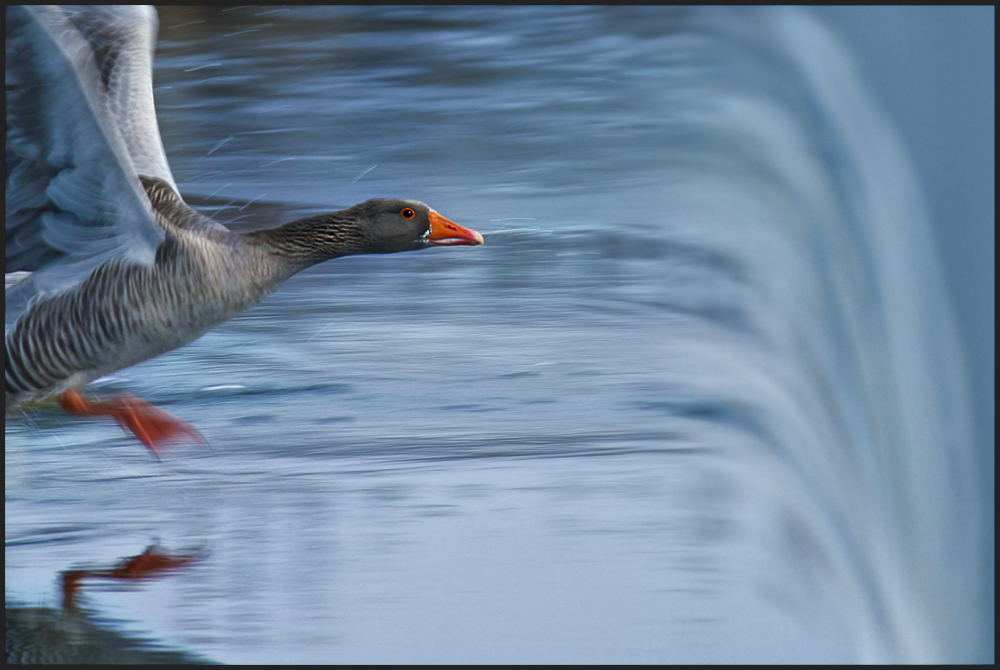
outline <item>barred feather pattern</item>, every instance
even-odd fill
[[[265,248],[243,243],[242,236],[230,233],[208,237],[180,230],[168,235],[158,249],[154,265],[146,266],[119,257],[98,267],[82,282],[71,289],[36,301],[5,335],[5,402],[7,409],[27,401],[52,395],[186,344],[255,303],[274,290],[292,272],[268,257]]]

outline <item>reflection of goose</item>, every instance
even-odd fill
[[[151,68],[157,21],[153,9],[135,7],[63,9],[32,7],[7,9],[6,70],[6,264],[7,282],[5,318],[5,385],[7,410],[32,400],[55,395],[70,413],[111,415],[153,450],[169,438],[198,436],[187,424],[130,396],[96,402],[86,401],[74,390],[101,376],[185,344],[262,299],[293,274],[315,263],[349,254],[398,252],[436,245],[482,244],[482,235],[452,223],[421,202],[374,199],[342,211],[297,220],[274,229],[238,234],[189,208],[179,196],[159,136],[152,97]]]

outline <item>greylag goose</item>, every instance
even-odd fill
[[[239,234],[192,209],[182,199],[168,165],[157,126],[152,90],[152,58],[158,24],[155,9],[138,7],[64,9],[34,6],[6,8],[6,144],[5,391],[7,412],[28,402],[53,397],[71,414],[111,416],[138,437],[155,456],[164,444],[177,439],[201,439],[187,423],[129,395],[87,400],[78,391],[92,380],[188,343],[272,293],[290,276],[316,263],[352,254],[391,253],[435,246],[482,244],[482,235],[451,222],[420,201],[372,199],[345,210],[300,219],[272,229]]]

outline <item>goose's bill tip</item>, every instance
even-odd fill
[[[436,212],[432,210],[429,214],[430,224],[430,230],[427,238],[429,245],[436,246],[478,245],[484,243],[484,238],[479,232],[465,228],[447,219]]]

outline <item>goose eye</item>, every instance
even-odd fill
[[[405,208],[400,212],[401,216],[405,219],[410,219],[414,218],[415,214],[414,210],[410,208]]]

